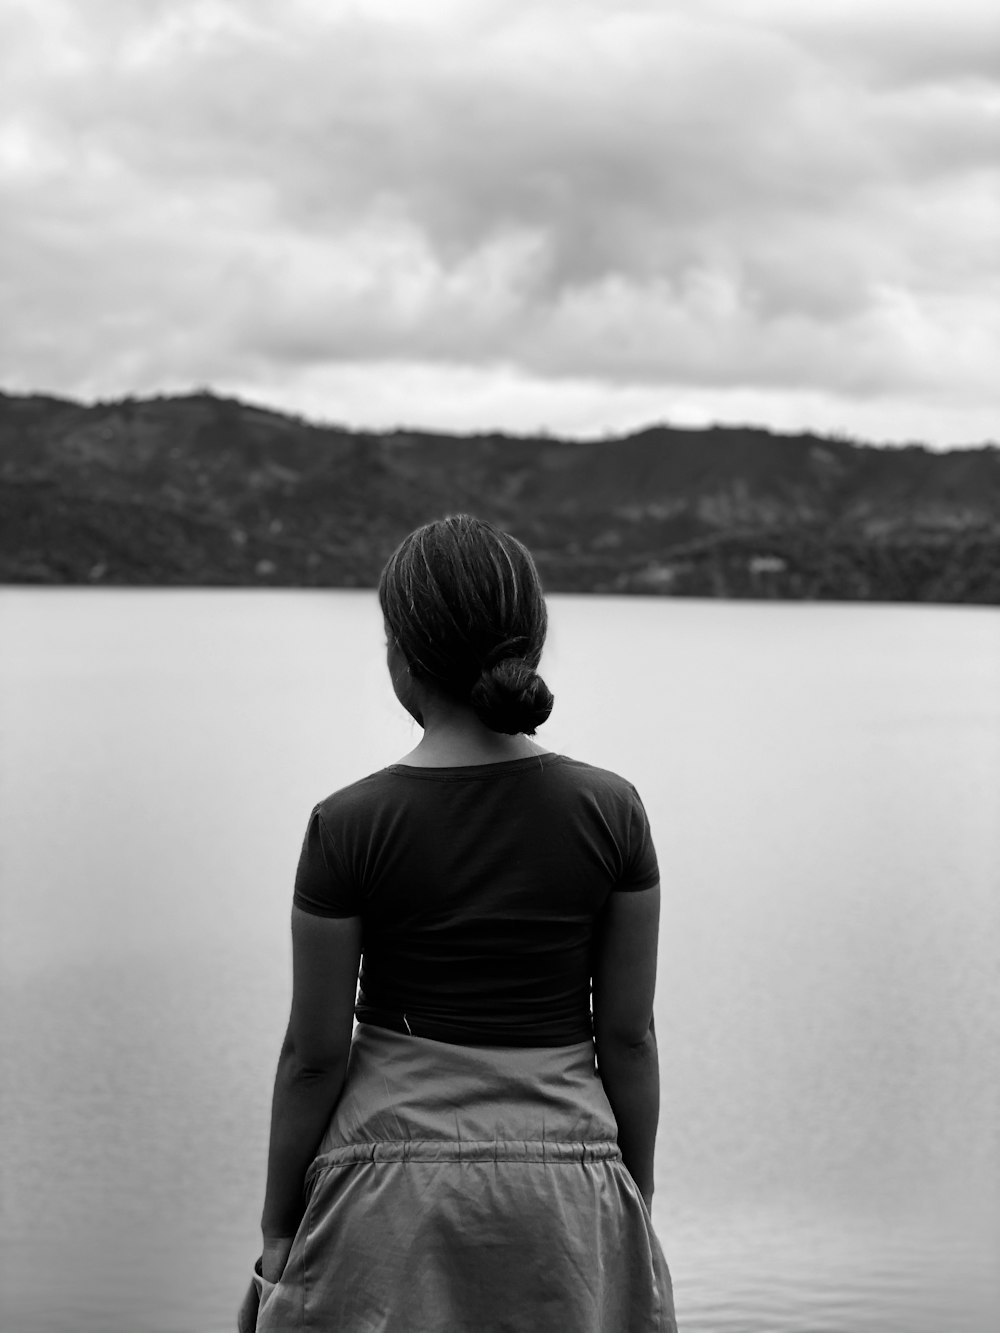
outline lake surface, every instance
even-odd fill
[[[681,1333],[994,1333],[1000,1323],[1000,1147],[996,1138],[1000,1067],[1000,612],[989,609],[700,602],[554,596],[544,669],[557,705],[539,740],[549,747],[624,772],[642,792],[654,828],[665,886],[657,1017],[664,1087],[654,1215],[674,1276]],[[291,990],[287,921],[292,877],[308,810],[326,792],[398,758],[417,738],[386,682],[380,614],[370,593],[0,589],[0,872],[2,876],[2,1316],[3,1333],[220,1333],[229,1330],[258,1245],[270,1088]]]

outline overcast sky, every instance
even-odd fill
[[[1000,440],[1000,5],[990,0],[360,0],[0,0],[0,388],[107,397],[209,386],[316,418],[357,425],[536,430],[587,435],[652,423],[744,422],[944,445]]]

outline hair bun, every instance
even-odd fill
[[[535,669],[524,658],[507,657],[486,667],[472,688],[470,702],[478,718],[493,731],[511,735],[522,734],[531,735],[548,719],[553,707],[553,695]]]

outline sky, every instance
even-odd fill
[[[356,426],[606,435],[661,422],[695,427],[720,422],[946,447],[1000,440],[1000,6],[989,0],[359,0],[0,0],[0,389],[94,399],[208,388],[317,419]]]

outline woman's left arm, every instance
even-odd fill
[[[277,1281],[304,1210],[303,1191],[305,1174],[314,1157],[344,1084],[352,1034],[361,948],[361,917],[322,917],[292,907],[293,991],[290,1020],[278,1063],[273,1095],[266,1193],[261,1225],[264,1241],[264,1278]]]

